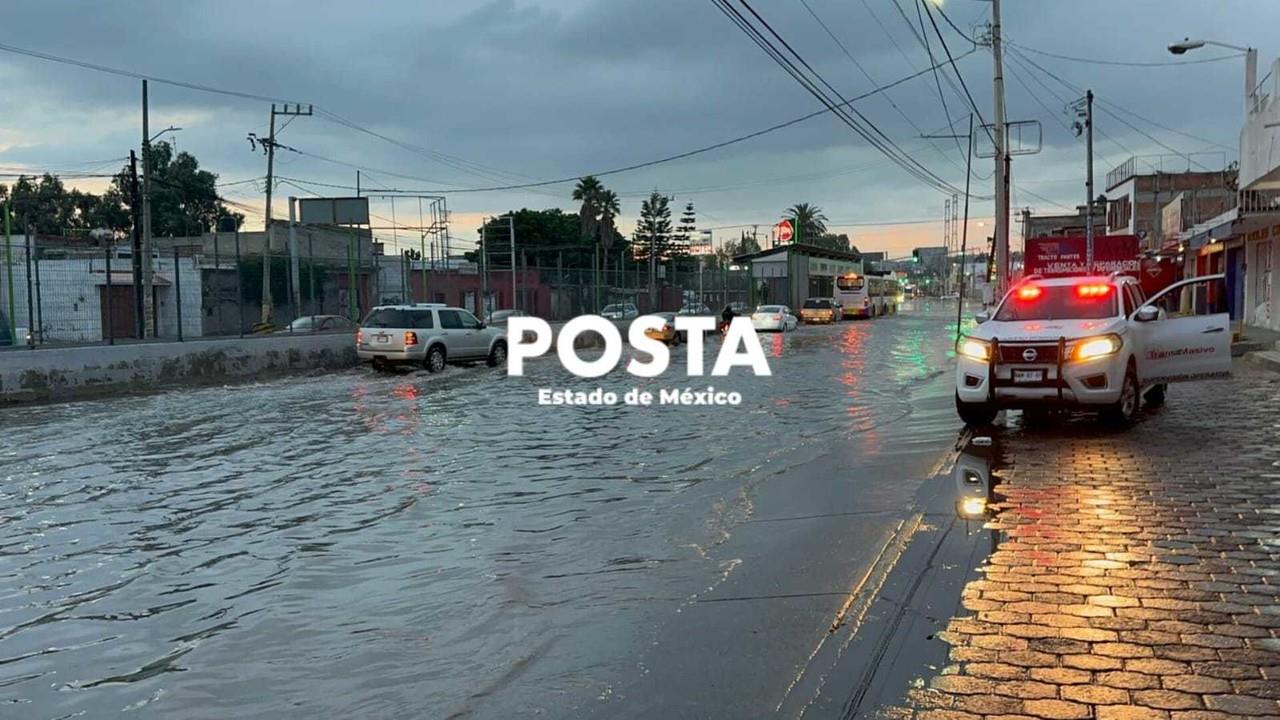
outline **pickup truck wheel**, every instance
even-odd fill
[[[1158,384],[1149,388],[1143,396],[1143,400],[1146,404],[1154,406],[1162,405],[1165,402],[1167,389],[1167,384]]]
[[[507,346],[505,342],[500,341],[495,343],[490,352],[487,361],[488,367],[497,367],[505,364],[507,360]]]
[[[424,361],[424,367],[431,373],[438,373],[444,370],[446,363],[446,358],[444,350],[441,346],[437,345],[430,348]]]
[[[1102,413],[1102,419],[1109,424],[1116,425],[1124,425],[1130,423],[1136,415],[1141,402],[1135,370],[1131,362],[1123,381],[1119,399]]]
[[[955,402],[957,413],[965,424],[971,426],[981,426],[990,425],[994,420],[997,414],[997,409],[985,403],[968,403],[961,400],[957,394],[955,398]]]

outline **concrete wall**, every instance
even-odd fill
[[[1240,134],[1240,188],[1249,189],[1280,188],[1280,58],[1273,63],[1263,83],[1248,100],[1249,110]]]
[[[270,336],[209,340],[181,343],[154,343],[64,348],[16,349],[0,352],[0,403],[77,399],[95,395],[153,390],[169,386],[252,378],[309,368],[342,368],[356,365],[356,357],[352,337],[347,333],[301,336]]]

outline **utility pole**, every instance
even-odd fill
[[[488,220],[482,219],[480,246],[480,270],[482,282],[482,296],[481,300],[482,314],[482,319],[489,314],[488,289],[488,270],[487,255],[486,236]]]
[[[291,105],[286,103],[279,107],[273,102],[270,113],[269,136],[264,140],[251,134],[249,138],[252,147],[256,143],[263,146],[267,159],[267,172],[266,176],[264,224],[265,238],[263,250],[262,289],[262,308],[260,321],[264,326],[270,323],[272,304],[270,288],[271,282],[270,276],[271,242],[273,233],[272,222],[272,207],[274,152],[278,144],[275,137],[277,116],[312,116],[313,109],[311,105],[304,111],[300,105]]]
[[[992,46],[994,66],[993,79],[994,109],[994,133],[993,137],[995,169],[995,233],[994,238],[996,266],[996,297],[1002,296],[1008,286],[1009,262],[1009,162],[1006,153],[1006,128],[1001,33],[1001,0],[992,0]]]
[[[130,150],[130,183],[129,187],[130,197],[131,219],[133,228],[131,233],[132,277],[133,284],[135,329],[138,338],[143,338],[146,325],[145,320],[143,285],[143,236],[141,220],[142,216],[140,198],[141,194],[138,175],[138,159],[136,153]],[[110,288],[109,277],[107,283]]]
[[[1091,272],[1094,264],[1094,248],[1095,234],[1093,214],[1094,190],[1093,151],[1093,126],[1092,122],[1093,96],[1092,90],[1089,89],[1086,94],[1086,115],[1085,122],[1087,141],[1087,197],[1086,207],[1087,249],[1086,266],[1087,272]]]
[[[301,310],[300,267],[296,235],[296,224],[295,207],[297,199],[293,197],[288,197],[289,220],[288,241],[289,247],[293,312],[294,318],[298,317]]]
[[[511,278],[512,286],[512,308],[517,310],[519,306],[516,299],[516,265],[515,242],[513,216],[508,214],[509,243],[511,258],[512,274]]]
[[[152,255],[152,238],[150,204],[151,162],[149,123],[148,81],[144,79],[142,83],[142,209],[141,264],[141,324],[139,338],[151,337],[154,333],[154,305]]]

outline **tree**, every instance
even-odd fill
[[[559,257],[566,268],[590,267],[593,256],[594,242],[580,234],[579,218],[560,209],[532,210],[527,208],[507,213],[500,217],[489,219],[478,232],[487,241],[490,269],[510,268],[510,239],[507,215],[511,215],[510,227],[514,227],[517,261],[522,253],[531,265],[554,267]],[[473,251],[465,254],[469,261],[478,262],[480,253]]]
[[[601,213],[599,205],[604,187],[596,177],[589,175],[580,179],[575,188],[572,195],[573,199],[581,202],[579,213],[579,223],[581,234],[587,238],[595,238]]]
[[[849,239],[847,234],[823,233],[820,237],[804,240],[808,244],[815,245],[820,247],[848,252],[853,251],[853,247]]]
[[[673,236],[669,256],[673,259],[679,259],[689,257],[690,253],[690,246],[693,238],[697,231],[696,226],[696,214],[693,201],[689,201],[686,205],[681,217],[680,222]]]
[[[720,264],[725,265],[731,264],[734,257],[741,255],[756,253],[762,251],[756,236],[743,231],[737,241],[731,240],[725,242],[717,249],[715,253]]]
[[[221,215],[242,216],[228,209],[218,195],[216,186],[217,174],[201,169],[195,157],[185,151],[174,156],[172,145],[167,142],[159,142],[150,147],[151,188],[150,201],[152,236],[157,237],[194,235],[212,230]],[[129,180],[127,167],[112,182],[121,199],[129,197]]]
[[[668,197],[661,195],[655,188],[648,199],[642,202],[641,211],[633,236],[638,258],[647,261],[651,253],[660,261],[670,257],[673,235],[673,231]]]
[[[795,234],[794,240],[807,244],[813,243],[825,234],[827,218],[820,207],[806,203],[798,203],[789,208],[786,213],[793,223]]]

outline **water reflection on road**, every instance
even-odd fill
[[[4,411],[0,516],[0,717],[415,717],[613,714],[637,700],[626,689],[661,659],[651,642],[690,599],[725,582],[748,555],[720,552],[742,523],[761,516],[785,517],[795,501],[764,490],[837,450],[840,472],[813,482],[814,492],[867,511],[904,512],[912,468],[954,437],[949,378],[943,374],[954,310],[939,307],[875,321],[814,328],[764,339],[773,377],[684,378],[681,349],[667,377],[645,380],[617,372],[593,382],[573,379],[553,361],[531,362],[523,379],[484,367],[381,377],[363,369],[323,376]],[[537,407],[537,388],[648,390],[708,386],[742,393],[742,407]],[[804,571],[850,573],[846,556]],[[766,662],[745,657],[731,660],[711,642],[705,662]],[[897,466],[891,479],[872,469]]]

